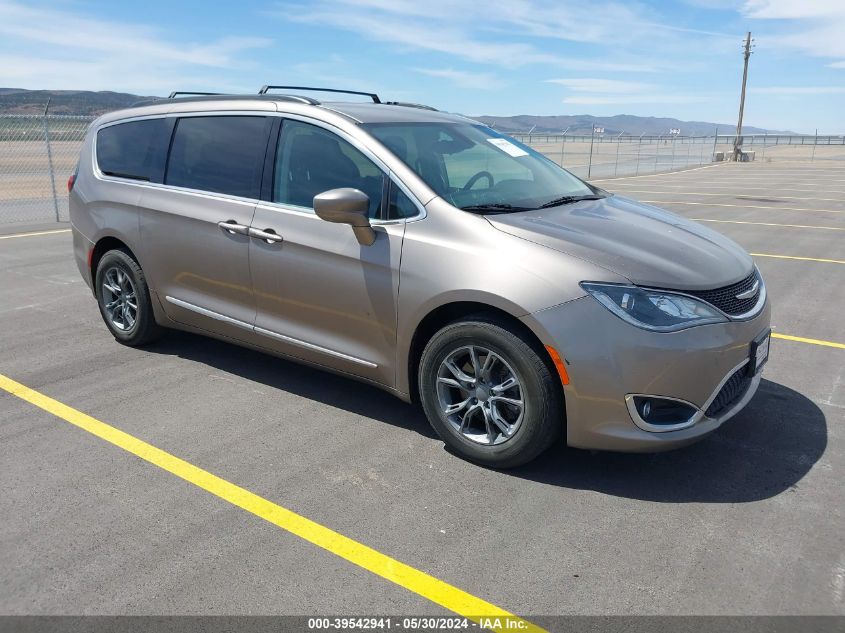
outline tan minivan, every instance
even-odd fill
[[[525,463],[549,447],[562,432],[569,446],[626,451],[654,451],[685,445],[711,432],[743,408],[756,392],[769,348],[769,308],[764,283],[750,256],[730,239],[675,214],[603,191],[582,181],[532,149],[470,119],[411,104],[372,102],[322,102],[297,94],[270,94],[267,86],[259,95],[170,98],[107,114],[91,124],[71,186],[70,205],[76,263],[95,296],[106,325],[118,341],[131,346],[150,343],[167,327],[198,332],[354,377],[421,404],[436,433],[458,454],[488,466],[507,467]]]

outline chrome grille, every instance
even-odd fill
[[[742,398],[750,385],[752,379],[748,374],[748,365],[743,365],[731,375],[718,393],[716,397],[706,410],[705,415],[711,418],[717,417],[732,406]]]
[[[728,315],[735,316],[743,314],[753,309],[759,298],[763,283],[761,278],[756,292],[750,297],[743,299],[737,299],[736,295],[750,290],[759,278],[755,270],[749,276],[734,284],[713,290],[697,291],[685,291],[689,294],[699,298],[709,303]]]

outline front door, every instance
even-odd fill
[[[276,155],[272,202],[258,204],[252,224],[253,229],[277,234],[281,241],[268,241],[253,237],[249,245],[251,270],[257,305],[255,333],[265,337],[267,346],[282,353],[390,385],[394,384],[394,369],[400,256],[404,231],[404,223],[375,225],[376,239],[370,247],[359,244],[350,226],[325,222],[313,214],[312,201],[316,194],[339,187],[355,187],[370,196],[370,217],[380,218],[387,175],[350,140],[321,127],[293,120],[284,121]]]

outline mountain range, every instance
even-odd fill
[[[682,136],[699,136],[712,135],[718,130],[718,134],[733,134],[737,124],[683,121],[674,118],[656,117],[644,117],[624,114],[604,117],[582,114],[548,116],[522,115],[505,117],[484,115],[471,117],[501,132],[508,133],[524,133],[530,130],[537,134],[559,134],[568,129],[569,135],[590,135],[593,126],[604,128],[604,136],[613,136],[623,133],[627,136],[650,135],[668,135],[672,129],[679,129]],[[746,134],[761,134],[768,133],[791,134],[793,132],[770,130],[744,125],[742,130]]]
[[[593,126],[604,127],[604,135],[616,135],[622,133],[629,135],[650,135],[669,134],[670,129],[680,129],[680,134],[687,136],[711,135],[717,130],[723,134],[731,134],[736,125],[693,121],[683,121],[672,118],[644,117],[623,114],[609,117],[598,117],[584,114],[547,116],[530,115],[504,116],[477,116],[471,117],[505,133],[524,133],[533,129],[534,133],[559,134],[569,127],[568,134],[590,134]],[[0,88],[0,114],[42,114],[49,99],[49,112],[55,114],[92,116],[127,107],[137,102],[155,97],[108,91],[97,92],[64,90],[30,90],[14,88]],[[760,133],[773,133],[790,134],[745,125],[742,131],[747,134]]]
[[[127,107],[139,101],[150,98],[126,93],[104,91],[100,92],[61,90],[30,90],[11,88],[0,88],[0,114],[43,114],[49,99],[49,113],[54,114],[92,116]]]

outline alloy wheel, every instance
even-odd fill
[[[138,311],[137,295],[135,287],[129,275],[119,267],[113,266],[106,270],[103,276],[102,293],[101,301],[107,318],[116,329],[123,331],[130,331],[137,321]]]
[[[449,353],[439,366],[437,377],[437,395],[441,410],[454,430],[473,442],[485,445],[497,445],[509,440],[517,433],[524,416],[523,390],[517,375],[511,367],[501,356],[489,349],[476,345],[469,345],[458,348]]]

